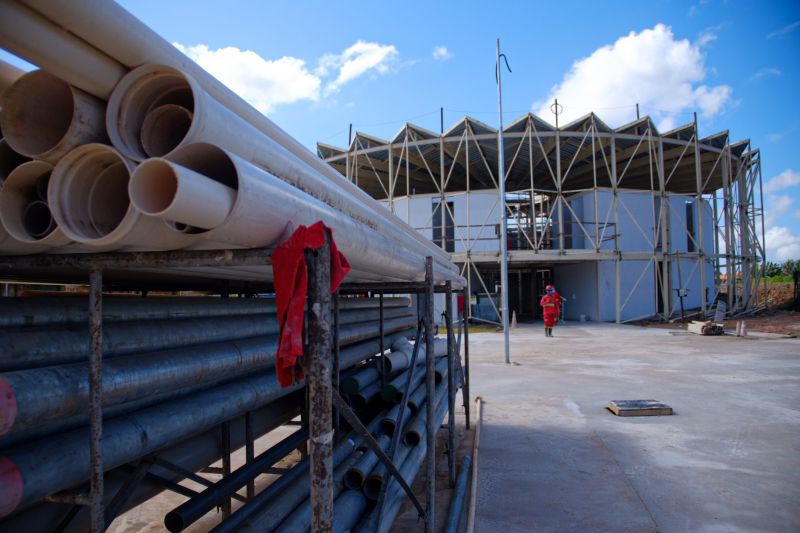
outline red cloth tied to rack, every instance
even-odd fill
[[[272,256],[274,282],[279,328],[279,335],[275,366],[279,383],[283,387],[288,387],[304,377],[296,364],[299,357],[303,355],[304,328],[304,314],[307,291],[307,268],[305,254],[305,250],[316,250],[324,245],[327,227],[321,220],[308,227],[301,225],[295,230],[288,240],[278,246]],[[331,233],[330,242],[331,271],[330,292],[334,293],[350,269],[347,259],[338,249]]]

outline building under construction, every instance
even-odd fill
[[[701,139],[695,122],[661,134],[648,116],[613,130],[593,113],[560,127],[556,127],[530,113],[503,128],[506,193],[501,205],[498,182],[499,131],[468,116],[440,134],[407,123],[390,141],[357,132],[346,150],[318,143],[318,155],[416,229],[452,254],[469,284],[471,318],[500,321],[500,223],[506,219],[510,309],[520,317],[537,317],[539,299],[547,283],[555,283],[565,299],[565,318],[622,322],[653,317],[668,319],[686,309],[706,313],[715,302],[724,301],[730,315],[754,309],[767,286],[760,267],[765,262],[760,154],[747,140],[731,141],[727,130]]]

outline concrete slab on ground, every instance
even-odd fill
[[[663,329],[592,323],[569,323],[556,329],[554,338],[545,338],[541,327],[522,325],[511,333],[512,365],[503,364],[502,333],[481,333],[470,336],[472,392],[486,400],[481,440],[476,531],[677,531],[800,531],[800,342],[796,339],[743,339],[732,337],[677,336]],[[605,409],[609,400],[617,398],[656,398],[672,406],[676,414],[664,417],[618,418]]]

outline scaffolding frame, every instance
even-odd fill
[[[472,193],[497,192],[499,185],[496,173],[500,138],[496,130],[468,116],[439,134],[408,123],[389,141],[357,131],[347,150],[319,143],[317,154],[389,208],[392,212],[448,250],[468,281],[468,294],[491,292],[479,267],[508,262],[509,266],[553,266],[566,263],[595,262],[599,280],[601,262],[613,262],[614,319],[617,323],[651,317],[668,320],[676,315],[680,293],[691,287],[701,292],[699,314],[708,316],[716,299],[725,299],[729,316],[752,312],[766,304],[766,292],[762,181],[759,150],[752,148],[749,140],[731,143],[727,130],[700,139],[697,120],[662,134],[647,116],[613,130],[591,113],[559,129],[530,113],[503,129],[506,195],[503,207],[499,199],[483,213],[477,213]],[[623,320],[623,313],[650,272],[656,277],[652,313]],[[517,241],[502,259],[496,231],[503,215]],[[695,227],[690,229],[677,215],[671,201],[677,197],[693,203]],[[583,221],[569,201],[578,194],[591,195],[594,216]],[[412,220],[411,199],[430,197],[434,207],[426,220]],[[642,238],[646,245],[631,250],[624,247],[621,217],[633,222],[624,230]],[[466,195],[466,224],[459,224],[447,202]],[[621,279],[623,264],[638,261],[635,284],[625,290]],[[649,197],[646,219],[635,216],[629,204],[638,194]],[[693,265],[678,281],[675,271],[679,259]],[[608,209],[601,209],[599,197],[609,195]],[[579,248],[571,245],[576,238],[587,243]],[[707,219],[714,220],[713,228],[703,227]],[[501,309],[490,299],[498,317]],[[708,281],[713,271],[713,287]]]

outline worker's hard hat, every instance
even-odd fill
[[[555,288],[551,285],[547,285],[545,289],[548,291],[552,290]]]

